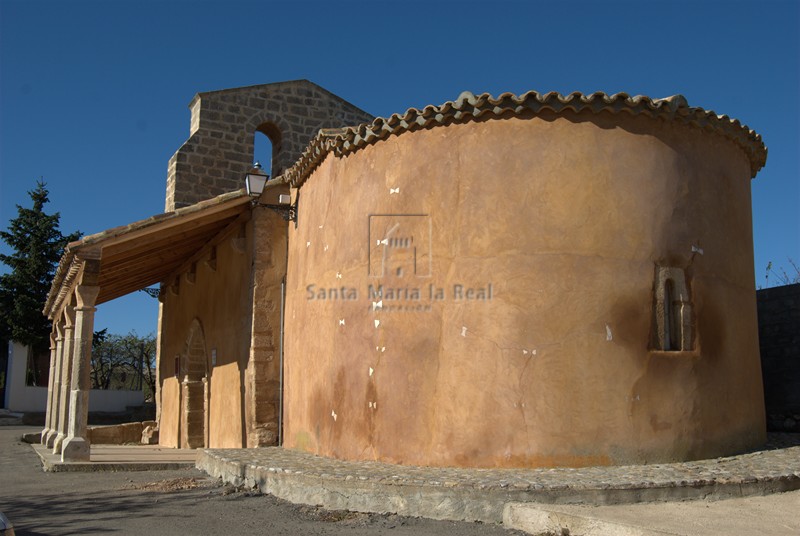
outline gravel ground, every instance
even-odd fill
[[[346,535],[403,534],[447,536],[493,535],[518,536],[525,533],[506,530],[498,525],[430,520],[392,515],[365,514],[345,511],[329,511],[311,506],[296,505],[246,489],[226,485],[195,469],[171,471],[71,473],[43,473],[37,456],[30,445],[20,442],[20,435],[38,428],[19,426],[1,426],[0,431],[0,508],[14,524],[18,535],[114,534],[183,535],[213,534],[268,535]]]

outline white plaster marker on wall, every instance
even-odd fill
[[[319,229],[322,229],[323,227],[323,225],[319,225]]]
[[[698,253],[701,255],[705,254],[704,253],[703,249],[698,246],[692,245],[691,249],[692,253]]]
[[[389,191],[390,195],[397,193],[400,193],[400,188],[391,188],[390,186]]]
[[[462,326],[461,336],[466,338],[467,328],[466,326]]]
[[[372,377],[374,372],[374,369],[371,367],[369,367],[369,376]]]
[[[346,325],[345,324],[345,319],[340,319],[339,321],[339,325],[342,326]]]
[[[342,274],[339,272],[337,272],[336,277],[337,279],[341,279],[342,278]]]
[[[381,353],[385,352],[386,347],[384,346],[385,347],[376,346],[376,351],[381,352]]]
[[[327,244],[324,246],[324,251],[327,251],[329,247]]]
[[[374,311],[380,309],[382,309],[382,300],[381,300],[377,302],[372,301],[372,310]]]
[[[375,328],[378,328],[380,325],[380,320],[377,319],[375,320],[374,321]]]
[[[606,340],[608,341],[612,341],[613,339],[611,328],[610,329],[609,325],[606,325]]]
[[[309,248],[311,244],[311,242],[309,241],[307,241],[306,247]]]
[[[338,415],[336,414],[334,410],[332,410],[331,415],[335,422],[337,419]]]

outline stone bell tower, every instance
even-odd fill
[[[242,187],[244,175],[253,164],[254,137],[258,131],[265,134],[272,143],[272,176],[277,176],[293,164],[319,129],[352,126],[372,121],[373,116],[308,80],[297,80],[200,93],[195,96],[189,106],[191,113],[190,137],[171,158],[168,165],[165,211],[172,211]]]

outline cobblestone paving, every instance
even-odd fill
[[[271,473],[284,473],[317,477],[323,480],[368,481],[392,485],[401,485],[468,488],[480,490],[548,491],[573,490],[594,490],[698,487],[712,484],[733,485],[767,481],[783,481],[800,483],[800,434],[770,434],[768,445],[761,450],[736,456],[680,463],[578,468],[509,469],[474,469],[401,466],[375,462],[346,462],[280,448],[208,450],[209,455],[222,461],[243,466],[259,467]]]

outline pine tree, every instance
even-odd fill
[[[23,208],[17,204],[18,216],[9,222],[8,231],[0,231],[0,238],[14,250],[10,255],[0,254],[0,261],[11,269],[9,273],[0,275],[0,339],[13,340],[29,348],[29,374],[33,373],[34,383],[46,382],[48,361],[30,358],[48,355],[51,324],[42,312],[59,259],[66,245],[80,237],[79,231],[64,237],[59,229],[60,213],[46,214],[43,207],[49,202],[47,185],[39,179],[34,190],[28,192],[33,204],[33,208]]]

